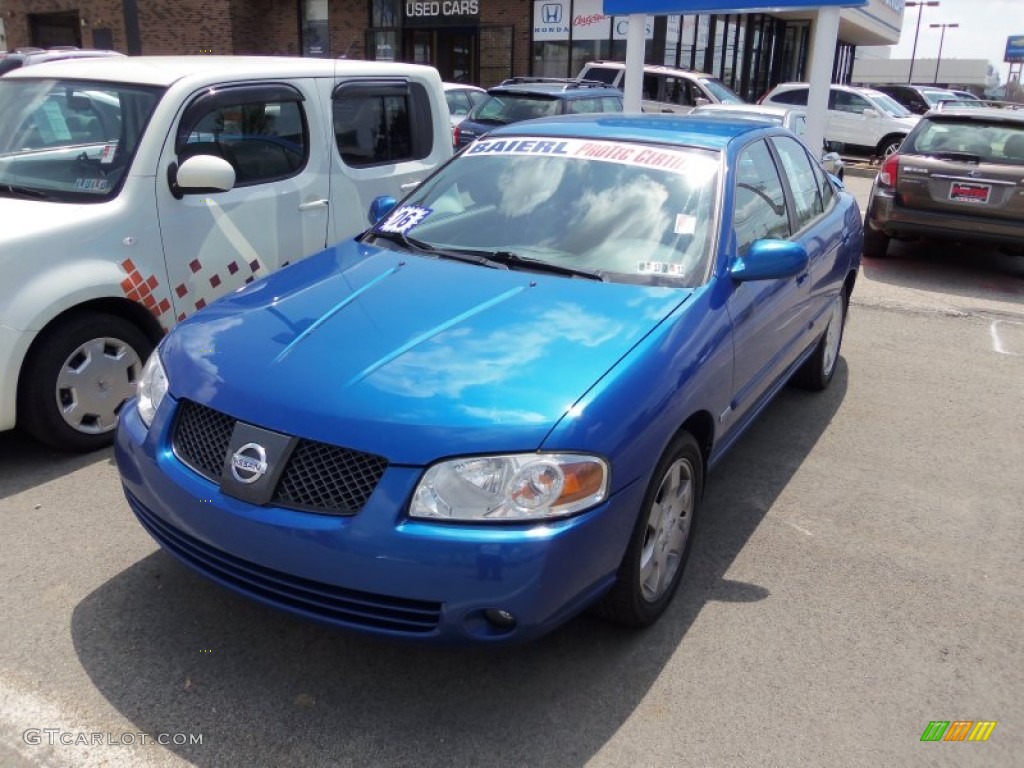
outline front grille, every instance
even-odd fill
[[[273,499],[279,506],[316,510],[330,510],[345,514],[354,514],[364,506],[387,466],[387,461],[381,457],[309,440],[300,440],[292,454],[277,486]]]
[[[184,400],[179,405],[172,441],[173,450],[184,463],[209,479],[218,483],[234,426],[235,420],[215,410]]]
[[[419,635],[435,630],[440,620],[441,603],[358,591],[306,579],[272,569],[234,556],[194,538],[155,515],[130,493],[126,492],[130,506],[144,528],[166,549],[195,570],[246,595],[278,607],[337,625]]]
[[[282,473],[270,500],[277,506],[321,513],[353,515],[359,512],[372,494],[388,465],[387,460],[380,456],[311,440],[299,439]],[[185,465],[218,484],[226,458],[235,420],[213,409],[184,399],[179,405],[172,437],[173,451]]]

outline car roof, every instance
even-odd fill
[[[655,64],[644,64],[644,71],[647,73],[661,73],[675,75],[687,75],[714,79],[718,79],[717,76],[701,71]],[[585,66],[603,66],[618,69],[625,69],[625,62],[598,60],[587,62]]]
[[[621,97],[622,93],[618,88],[598,81],[586,80],[581,81],[552,79],[546,80],[527,78],[515,78],[487,90],[488,93],[517,93],[541,95],[565,99],[580,98],[597,95],[612,95]]]
[[[442,84],[445,91],[460,90],[468,90],[482,93],[486,90],[478,86],[468,84],[444,82]]]
[[[434,69],[420,65],[386,62],[267,56],[195,56],[128,56],[54,61],[15,70],[6,75],[4,79],[33,78],[65,78],[128,83],[167,87],[180,80],[193,79],[198,83],[213,83],[232,79],[330,76],[337,70],[357,76],[361,74],[378,75],[391,68],[398,75],[414,70]]]
[[[1024,125],[1024,109],[987,107],[959,107],[952,106],[941,109],[928,110],[923,117],[929,120],[940,120],[955,119],[961,121],[965,119],[987,122],[1005,122]]]
[[[729,112],[748,113],[758,113],[783,118],[790,113],[806,114],[806,109],[799,105],[773,104],[716,104],[702,105],[694,108],[695,112],[710,114],[720,112],[725,113]]]
[[[487,134],[488,138],[516,135],[525,135],[547,137],[569,137],[606,140],[635,141],[718,150],[723,150],[736,138],[749,134],[779,129],[755,122],[707,116],[690,118],[685,115],[661,114],[594,113],[596,114],[557,116],[518,122],[499,127]]]

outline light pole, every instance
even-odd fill
[[[940,43],[936,64],[934,84],[938,85],[939,70],[941,59],[944,40],[944,35],[947,28],[958,28],[959,24],[957,23],[934,23],[929,25],[930,28],[941,28]]]
[[[921,16],[924,6],[940,6],[938,0],[925,0],[915,1],[909,0],[903,5],[906,7],[918,7],[918,15],[913,46],[908,80],[908,84],[912,84],[913,77],[914,63],[916,56],[916,51],[921,21]]]

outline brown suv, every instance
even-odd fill
[[[904,141],[898,152],[885,160],[871,190],[865,217],[864,256],[885,257],[890,238],[932,237],[960,241],[975,241],[1024,248],[1024,110],[986,108],[952,108],[927,113]]]

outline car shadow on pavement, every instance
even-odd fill
[[[687,651],[683,640],[705,605],[713,600],[743,603],[771,599],[767,588],[724,578],[733,562],[827,428],[844,400],[849,372],[841,359],[831,388],[820,395],[786,388],[709,478],[698,534],[680,593],[658,624],[642,632],[626,631],[586,614],[532,644],[507,648],[427,648],[384,641],[301,621],[251,602],[197,576],[161,551],[150,555],[101,585],[74,608],[71,625],[72,639],[82,667],[105,698],[140,731],[150,734],[202,734],[202,744],[166,745],[194,766],[253,765],[581,766],[588,762],[628,721],[673,656]],[[669,712],[664,727],[686,733]],[[686,677],[672,680],[685,696]],[[728,668],[736,662],[723,657],[718,663]]]
[[[84,454],[67,453],[52,449],[15,430],[0,433],[0,499],[7,498],[99,462],[112,461],[112,448]]]
[[[891,241],[886,258],[865,258],[862,263],[863,274],[871,280],[899,287],[972,298],[1018,300],[1024,295],[1024,255],[1005,252],[993,247],[934,240]]]

